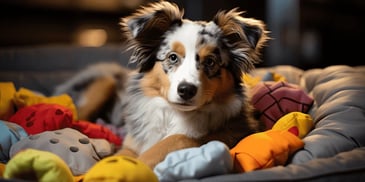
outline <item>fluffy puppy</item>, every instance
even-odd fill
[[[128,150],[128,154],[133,153],[137,156],[147,155],[158,151],[162,157],[172,150],[168,149],[164,150],[159,143],[177,134],[179,139],[170,140],[169,144],[183,140],[190,140],[191,144],[179,146],[182,147],[200,145],[212,140],[218,140],[224,142],[230,148],[236,145],[242,138],[259,130],[261,125],[253,118],[252,107],[249,103],[241,76],[254,68],[254,64],[260,62],[260,50],[268,38],[264,23],[255,19],[241,17],[242,13],[236,9],[218,12],[211,21],[193,21],[183,18],[183,12],[176,4],[166,1],[160,1],[142,7],[130,16],[121,19],[122,32],[128,39],[129,47],[133,52],[130,61],[137,64],[138,72],[131,76],[125,91],[122,95],[122,104],[121,109],[127,133],[121,153]],[[180,138],[185,135],[185,139]]]

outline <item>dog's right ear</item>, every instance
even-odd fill
[[[129,45],[129,49],[134,49],[133,53],[130,60],[132,63],[136,62],[141,72],[150,70],[154,66],[157,49],[161,43],[164,34],[174,25],[182,23],[183,11],[179,9],[177,5],[173,3],[166,1],[161,1],[156,3],[151,3],[150,5],[142,7],[130,16],[121,19],[120,25],[121,25],[122,32],[126,35],[127,41]]]

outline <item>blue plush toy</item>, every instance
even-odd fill
[[[9,122],[0,120],[0,162],[5,163],[10,159],[10,155],[9,154],[11,146],[16,143],[21,139],[27,137],[28,135],[24,129],[20,126],[14,123]]]
[[[212,141],[208,143],[199,147],[178,150],[168,154],[165,159],[165,160],[155,166],[154,171],[158,178],[160,182],[176,181],[184,179],[195,178],[199,178],[208,176],[212,175],[225,174],[229,173],[233,168],[233,160],[230,155],[228,147],[223,143],[219,141]],[[209,170],[206,169],[209,165]]]

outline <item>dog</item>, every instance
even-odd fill
[[[138,64],[136,73],[131,75],[126,87],[123,92],[121,109],[127,132],[123,145],[123,149],[129,149],[139,156],[148,150],[158,142],[172,135],[181,134],[202,144],[212,140],[218,140],[223,142],[231,148],[246,136],[260,130],[261,123],[253,117],[253,110],[250,104],[242,78],[242,74],[250,72],[260,60],[260,52],[268,39],[268,32],[263,22],[256,19],[243,17],[237,7],[229,11],[219,11],[211,21],[194,21],[183,18],[184,11],[175,4],[167,1],[160,1],[143,6],[130,16],[122,18],[120,23],[122,32],[127,38],[128,49],[133,51],[129,62]]]
[[[219,11],[211,21],[194,21],[183,18],[184,11],[175,4],[168,1],[159,1],[143,6],[134,13],[121,19],[120,23],[122,34],[126,37],[127,50],[131,50],[130,63],[136,63],[136,69],[128,70],[113,64],[100,63],[89,67],[56,89],[58,93],[69,93],[77,101],[77,105],[83,116],[95,116],[95,113],[112,113],[108,117],[112,124],[123,126],[126,130],[123,145],[116,155],[129,155],[140,159],[152,168],[170,152],[178,149],[199,146],[213,140],[218,140],[226,144],[230,148],[234,147],[241,139],[264,128],[262,123],[255,119],[246,89],[242,79],[242,74],[250,72],[260,60],[261,50],[269,38],[265,25],[262,21],[256,19],[243,17],[241,12],[237,8],[227,11]],[[91,118],[79,118],[87,121]],[[106,95],[101,97],[97,94]]]

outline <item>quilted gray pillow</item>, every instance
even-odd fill
[[[309,113],[312,116],[315,123],[315,127],[304,139],[305,145],[304,149],[295,154],[291,162],[294,163],[303,163],[316,158],[331,157],[341,152],[348,151],[365,145],[365,122],[364,118],[365,104],[365,79],[364,74],[355,68],[347,66],[332,66],[324,69],[315,69],[304,72],[301,84],[314,99],[314,103]]]

